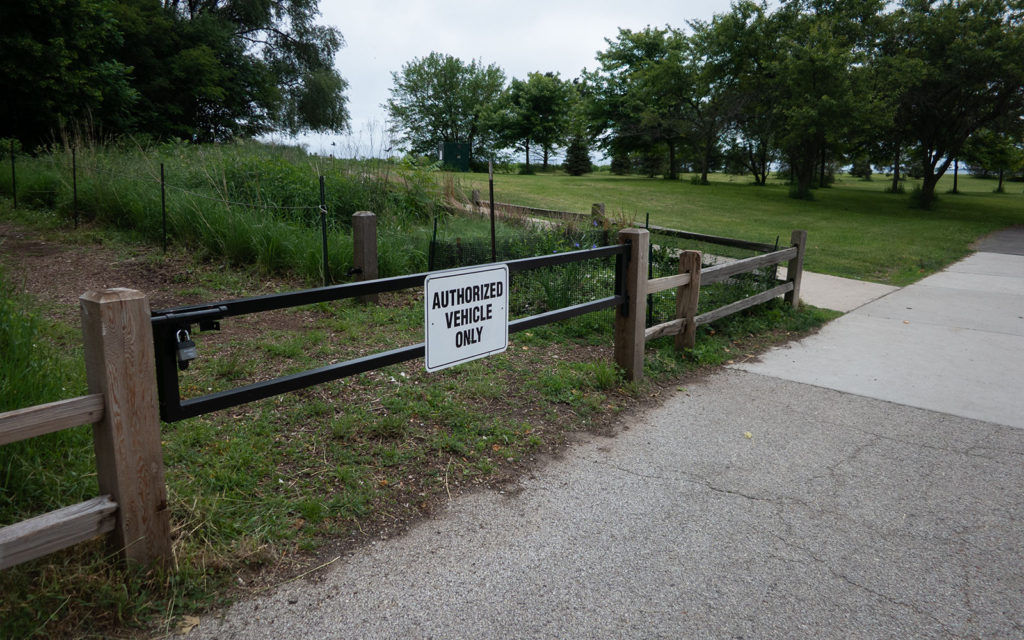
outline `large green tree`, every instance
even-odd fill
[[[898,12],[895,27],[896,49],[915,70],[914,76],[900,91],[895,121],[908,129],[916,142],[917,159],[924,172],[919,202],[922,207],[928,207],[934,199],[936,185],[973,133],[1002,121],[1019,119],[1024,112],[1024,8],[1018,0],[906,0]]]
[[[861,77],[854,70],[862,68],[866,60],[866,42],[872,35],[869,26],[882,7],[882,0],[791,0],[772,16],[778,23],[779,41],[771,72],[777,82],[772,96],[777,143],[794,176],[794,197],[808,197],[814,183],[823,184],[827,159],[839,156],[840,146],[849,136],[848,128],[857,122],[864,99],[859,87]]]
[[[470,144],[470,157],[490,144],[489,131],[482,126],[485,112],[500,96],[505,84],[505,73],[495,65],[486,65],[476,60],[466,63],[454,56],[432,52],[426,57],[414,59],[404,65],[400,71],[392,72],[393,86],[390,91],[391,95],[385,105],[390,121],[390,129],[410,152],[418,154],[436,154],[440,144],[447,142]]]
[[[560,79],[557,73],[546,73],[534,72],[529,74],[526,80],[514,79],[497,104],[491,115],[491,122],[499,141],[507,146],[515,146],[525,152],[527,172],[530,170],[530,144],[540,147],[543,153],[543,169],[547,169],[550,152],[565,144],[569,130],[570,103],[572,87]]]
[[[648,167],[648,175],[654,175],[662,163],[656,168],[651,160],[667,155],[666,178],[677,178],[679,152],[690,127],[687,114],[690,80],[682,63],[688,46],[683,32],[670,27],[664,29],[647,27],[639,32],[621,28],[616,40],[606,39],[609,47],[596,55],[601,69],[583,75],[594,89],[591,115],[594,129],[598,134],[598,143],[616,159],[635,153]]]
[[[130,108],[139,100],[139,94],[131,85],[132,68],[115,55],[124,39],[113,18],[116,7],[112,0],[5,0],[0,8],[0,136],[17,138],[30,147],[53,138],[66,128],[78,124],[117,131],[128,127]]]
[[[344,80],[334,68],[333,57],[344,41],[338,29],[317,24],[319,0],[7,0],[0,5],[0,81],[5,98],[0,117],[2,131],[32,144],[44,141],[72,122],[98,133],[144,132],[162,138],[171,136],[199,140],[221,140],[282,130],[294,133],[303,130],[345,130],[348,124]]]
[[[777,155],[776,137],[779,131],[777,114],[774,108],[776,83],[774,62],[778,45],[778,23],[771,18],[765,4],[742,0],[733,4],[730,12],[714,16],[707,37],[708,46],[713,50],[712,63],[715,67],[714,75],[724,83],[724,100],[728,104],[730,116],[726,125],[727,153],[731,164],[749,171],[757,184],[764,186]]]

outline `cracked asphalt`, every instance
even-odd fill
[[[1002,424],[744,370],[726,368],[681,390],[661,405],[631,418],[616,438],[588,438],[505,493],[481,492],[455,499],[444,514],[419,524],[405,536],[373,544],[313,575],[203,618],[189,638],[1024,638],[1024,429]],[[923,382],[939,372],[919,371]],[[989,357],[986,367],[1003,366]]]

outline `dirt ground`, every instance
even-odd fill
[[[84,292],[116,287],[135,289],[147,294],[154,309],[200,302],[207,299],[221,299],[238,295],[230,289],[217,290],[204,287],[210,296],[188,292],[197,288],[201,269],[218,269],[217,265],[203,265],[191,256],[173,250],[164,255],[159,248],[138,248],[94,241],[95,234],[70,231],[63,239],[58,231],[41,231],[6,222],[0,222],[0,259],[7,268],[7,278],[12,284],[41,301],[54,318],[77,324],[79,304],[78,299]],[[268,292],[282,288],[297,288],[301,283],[274,279],[258,279],[255,274],[247,274],[250,295],[264,289]]]

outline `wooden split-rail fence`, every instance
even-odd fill
[[[675,336],[676,347],[681,350],[694,347],[697,327],[781,296],[795,308],[799,305],[799,296],[807,234],[803,230],[792,231],[791,247],[702,269],[700,251],[684,251],[679,254],[679,273],[648,280],[649,234],[648,229],[623,229],[618,239],[631,245],[631,257],[626,275],[627,304],[616,314],[615,337],[615,361],[632,381],[642,377],[644,348],[647,341],[664,336]],[[738,275],[781,263],[787,263],[787,279],[768,290],[699,315],[697,311],[701,287],[728,280]],[[649,328],[645,326],[647,295],[677,289],[675,319]]]

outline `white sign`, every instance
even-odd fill
[[[425,363],[427,372],[431,372],[505,351],[508,344],[508,291],[509,273],[506,265],[488,265],[444,272],[427,276],[425,283]]]

